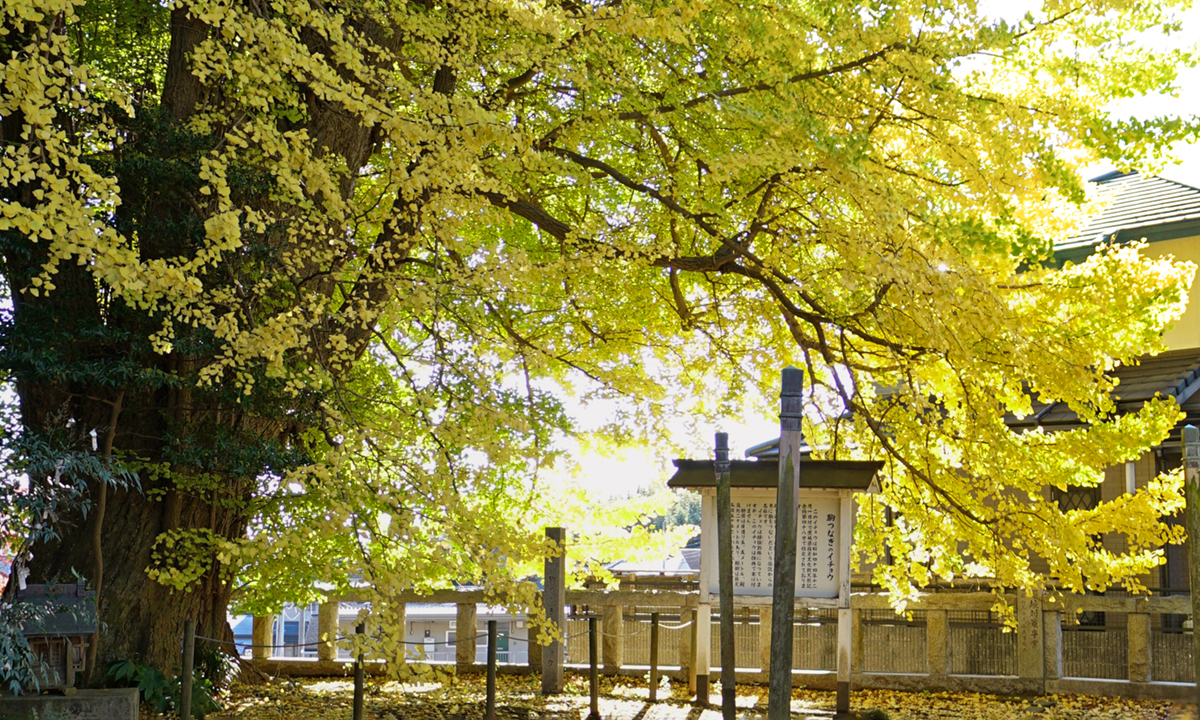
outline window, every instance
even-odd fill
[[[1053,496],[1061,511],[1066,512],[1073,510],[1088,509],[1095,508],[1099,500],[1099,487],[1086,487],[1070,486],[1064,491],[1053,487]]]

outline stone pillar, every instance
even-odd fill
[[[253,659],[267,659],[272,657],[274,640],[273,634],[274,616],[269,615],[263,616],[255,615],[252,622],[252,645],[253,643],[252,655]]]
[[[457,668],[464,670],[470,669],[474,665],[476,658],[477,612],[477,607],[475,602],[469,603],[458,603],[456,607],[456,634],[455,657]]]
[[[400,659],[400,663],[407,663],[410,655],[415,655],[417,647],[406,643],[410,641],[414,639],[409,637],[409,628],[407,622],[407,604],[402,602],[396,602],[394,606],[392,621],[400,628],[400,639],[407,642],[401,646]],[[370,624],[368,624],[368,630],[370,630]]]
[[[680,611],[680,624],[688,626],[680,630],[681,635],[678,639],[677,649],[678,653],[678,661],[681,671],[681,675],[688,678],[689,692],[694,692],[695,682],[694,664],[692,660],[694,631],[694,624],[688,625],[694,622],[695,612],[691,609],[685,608]]]
[[[1128,657],[1128,679],[1132,682],[1149,682],[1151,678],[1151,630],[1150,615],[1146,613],[1129,613],[1127,617]]]
[[[685,631],[685,636],[680,646],[681,658],[681,664],[686,672],[688,678],[689,692],[694,694],[697,684],[697,668],[696,659],[697,645],[696,640],[698,612],[694,609],[687,609],[684,616],[688,625]]]
[[[863,671],[865,660],[865,649],[863,627],[863,610],[852,608],[851,612],[852,642],[852,665],[855,670],[859,672]]]
[[[526,633],[528,653],[527,658],[527,665],[532,672],[541,672],[543,660],[543,650],[542,645],[537,642],[535,631],[532,625],[526,622]]]
[[[623,607],[619,605],[605,605],[602,609],[602,652],[603,664],[605,671],[614,675],[623,665],[624,634],[623,627]]]
[[[1017,670],[1019,678],[1042,681],[1045,677],[1045,661],[1043,635],[1042,603],[1040,594],[1031,597],[1019,591],[1016,599],[1017,623]]]
[[[934,677],[943,677],[949,674],[949,662],[948,611],[934,609],[926,611],[927,649],[927,659],[928,673]]]
[[[337,660],[337,649],[336,640],[339,635],[339,611],[340,603],[336,601],[330,601],[319,604],[318,612],[318,637],[317,656],[318,660],[328,661]]]
[[[1045,680],[1059,680],[1062,676],[1062,637],[1061,612],[1057,610],[1047,610],[1042,612],[1043,622],[1044,658]]]
[[[759,669],[765,675],[769,672],[770,664],[770,646],[772,610],[770,606],[764,605],[758,607],[760,620],[759,639]]]

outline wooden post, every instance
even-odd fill
[[[849,556],[851,549],[854,523],[853,519],[854,503],[852,494],[844,490],[839,501],[839,528],[838,535],[839,551],[838,624],[837,675],[835,712],[839,715],[847,715],[850,711],[850,696],[853,642],[853,622],[851,604],[851,580]]]
[[[711,605],[706,602],[698,605],[695,616],[695,627],[696,631],[693,636],[695,644],[696,681],[695,696],[695,703],[704,706],[708,704],[710,687],[709,682],[711,667]]]
[[[589,672],[590,712],[585,720],[601,720],[598,701],[599,689],[599,675],[598,671],[599,657],[599,632],[597,618],[593,614],[589,618]]]
[[[486,687],[486,707],[484,720],[496,720],[495,706],[496,694],[497,637],[497,620],[487,620],[487,664]]]
[[[694,609],[683,608],[680,614],[680,623],[686,626],[682,631],[684,635],[678,643],[679,662],[682,675],[687,678],[689,693],[694,693],[696,689],[695,638],[695,625],[696,613]]]
[[[1151,648],[1152,644],[1150,614],[1141,612],[1135,612],[1128,615],[1127,635],[1128,643],[1128,681],[1144,683],[1151,681]]]
[[[254,615],[252,622],[252,659],[269,659],[273,653],[274,640],[273,636],[274,616],[262,616]]]
[[[363,720],[364,716],[364,657],[361,651],[357,654],[354,669],[354,681],[352,715],[353,720]],[[357,635],[363,635],[365,632],[365,624],[360,622],[356,628]]]
[[[181,720],[191,720],[192,712],[193,671],[195,633],[195,620],[188,619],[184,621],[184,631],[180,699],[179,716]]]
[[[722,713],[724,720],[734,720],[736,712],[736,684],[735,669],[736,645],[733,612],[733,587],[731,477],[727,433],[720,432],[715,435],[715,466],[717,493],[718,579],[719,588]]]
[[[602,651],[603,662],[606,673],[616,676],[623,665],[623,607],[619,605],[604,605],[602,609],[603,628]]]
[[[934,609],[926,611],[927,651],[927,668],[930,676],[942,678],[948,674],[949,667],[948,624],[948,611],[943,609]]]
[[[565,528],[552,527],[545,530],[547,540],[555,543],[556,553],[545,560],[543,602],[548,622],[559,631],[560,640],[554,640],[545,646],[542,655],[542,694],[546,695],[562,693],[564,686],[563,673],[564,645],[567,633],[567,625],[565,611],[566,587],[565,544],[566,540]]]
[[[659,673],[658,669],[659,661],[659,630],[660,614],[652,611],[651,616],[650,641],[650,665],[649,688],[649,701],[653,703],[657,701],[657,692],[659,681]]]
[[[336,660],[337,656],[336,640],[339,628],[339,615],[340,603],[336,601],[328,601],[320,604],[318,608],[318,639],[317,654],[318,660],[327,661]]]
[[[771,652],[769,674],[768,720],[789,720],[792,687],[792,658],[796,552],[796,514],[800,472],[800,451],[802,440],[802,372],[795,367],[783,369],[780,399],[779,481],[777,491],[772,616]]]
[[[772,628],[771,609],[769,606],[758,606],[760,623],[759,636],[759,665],[760,671],[764,674],[769,673],[770,663],[770,652]]]
[[[477,607],[475,602],[469,603],[457,603],[456,608],[455,658],[457,670],[462,671],[468,670],[476,663]]]
[[[1187,537],[1189,556],[1190,582],[1193,630],[1193,658],[1196,687],[1195,703],[1200,713],[1200,429],[1189,424],[1183,428],[1183,455],[1185,474],[1185,486]]]
[[[709,703],[709,679],[712,665],[711,650],[712,639],[711,610],[714,589],[717,585],[717,555],[716,500],[715,491],[705,489],[701,496],[701,550],[700,589],[696,614],[694,638],[695,684],[695,702],[703,707]]]

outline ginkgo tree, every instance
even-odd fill
[[[858,550],[870,558],[887,546],[897,561],[876,571],[897,593],[932,576],[978,575],[1026,587],[1044,582],[1029,569],[1035,554],[1071,589],[1137,582],[1172,536],[1159,517],[1178,508],[1178,482],[1165,478],[1118,504],[1063,514],[1042,488],[1096,484],[1103,465],[1127,460],[1164,436],[1179,412],[1165,401],[1116,418],[1108,370],[1161,347],[1158,333],[1180,313],[1192,268],[1116,247],[1064,269],[1050,262],[1052,244],[1077,225],[1084,194],[1076,168],[1098,158],[1134,165],[1197,129],[1178,117],[1116,122],[1100,110],[1109,99],[1168,89],[1190,55],[1137,40],[1179,29],[1169,2],[1055,1],[1019,20],[988,19],[972,1],[747,3],[743,0],[484,1],[128,0],[4,0],[0,6],[0,242],[10,307],[3,321],[2,362],[20,401],[13,465],[42,499],[75,482],[72,501],[22,514],[45,529],[21,555],[36,582],[82,574],[99,590],[101,659],[132,655],[169,666],[184,618],[219,636],[230,600],[271,604],[322,581],[374,587],[381,611],[396,590],[457,580],[480,581],[518,604],[533,599],[515,561],[544,554],[545,470],[572,425],[563,390],[625,400],[613,437],[657,432],[681,402],[718,416],[747,392],[770,396],[781,364],[802,365],[814,391],[812,436],[822,445],[888,460],[884,491],[859,524]],[[1057,436],[1009,433],[1002,415],[1029,411],[1031,395],[1068,402],[1091,426]],[[1091,540],[1099,530],[1125,533],[1129,550],[1113,555]],[[54,459],[84,453],[95,462],[65,466]],[[889,505],[903,522],[876,523]]]

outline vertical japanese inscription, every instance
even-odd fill
[[[739,493],[735,488],[731,501],[732,557],[735,594],[768,596],[771,592],[774,562],[775,500]],[[838,573],[838,505],[837,498],[802,496],[798,505],[796,586],[797,596],[818,597],[836,597]]]

